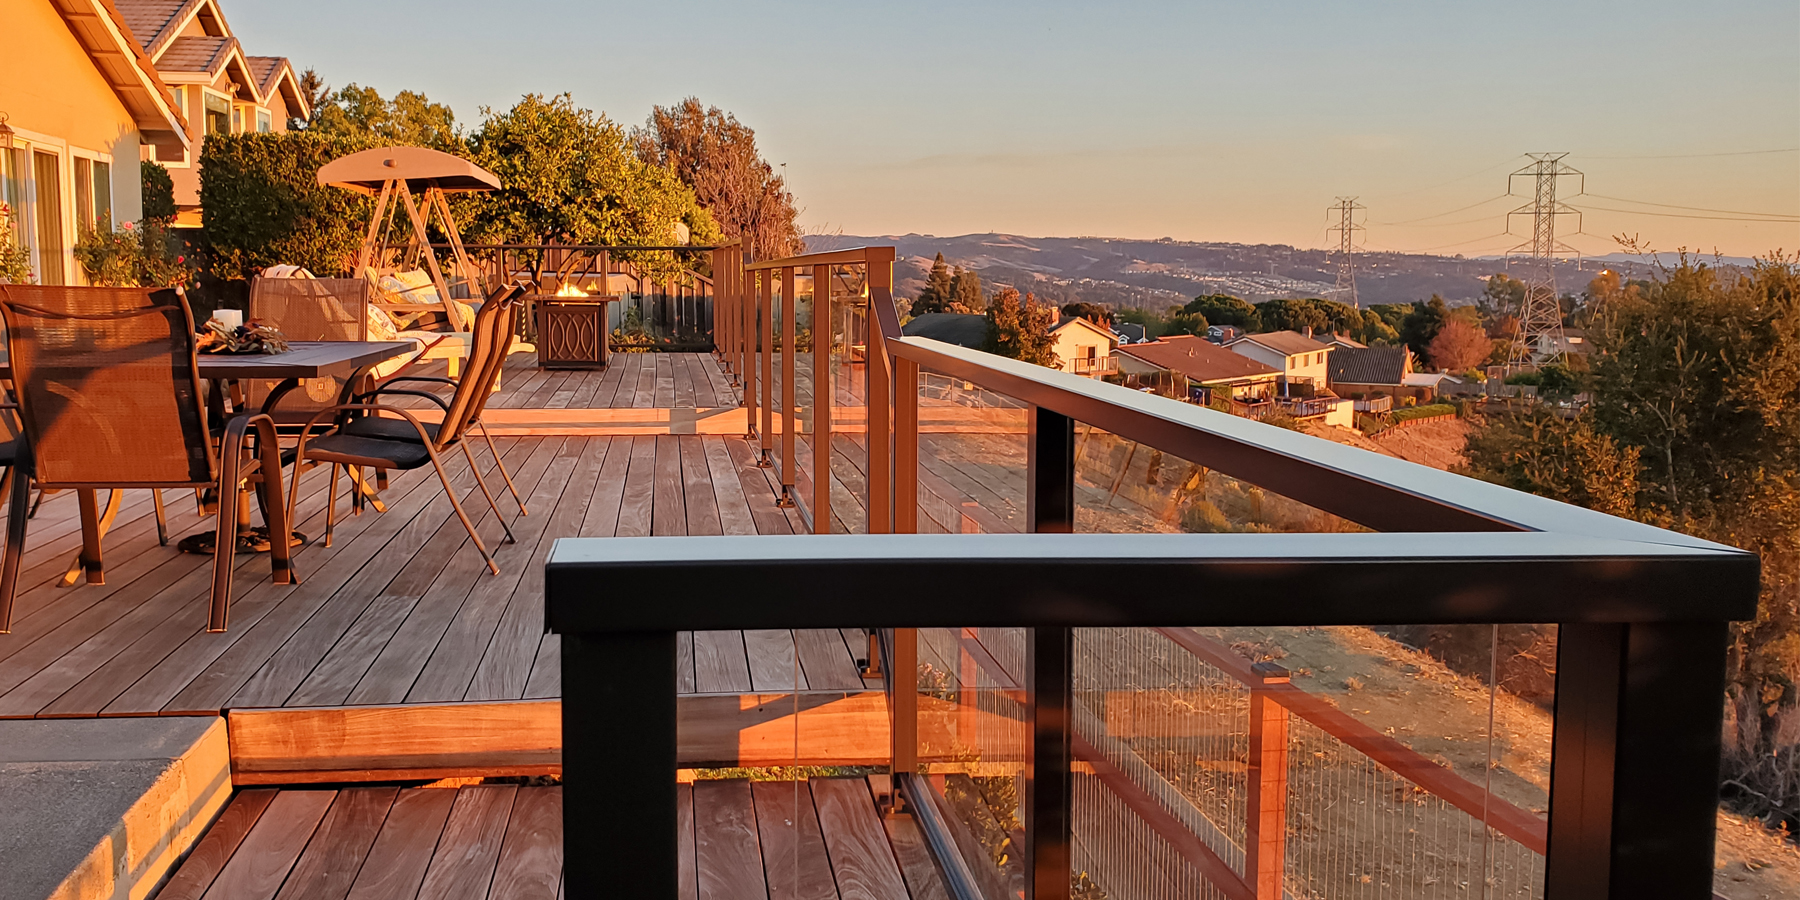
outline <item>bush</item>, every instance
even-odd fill
[[[108,222],[102,222],[98,228],[86,231],[73,248],[73,254],[91,283],[97,286],[130,287],[185,287],[193,281],[194,272],[180,246],[180,242],[162,222],[146,220],[141,228],[127,222],[122,229],[114,231]]]
[[[200,195],[206,233],[212,249],[212,274],[224,279],[246,279],[268,265],[287,264],[300,265],[319,275],[342,275],[350,273],[371,211],[370,199],[343,189],[318,185],[316,173],[326,162],[370,146],[363,138],[321,137],[303,132],[209,135],[202,146]]]
[[[1444,416],[1453,416],[1457,414],[1457,406],[1447,403],[1437,403],[1429,405],[1408,407],[1392,412],[1392,419],[1396,423],[1420,419]]]
[[[33,273],[30,267],[28,249],[13,243],[12,216],[10,207],[4,203],[0,203],[0,283],[9,283],[22,284],[30,283]]]
[[[145,160],[140,163],[142,185],[141,190],[142,218],[146,221],[168,222],[177,216],[177,207],[174,199],[172,178],[165,167],[155,161]]]

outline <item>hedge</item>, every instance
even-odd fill
[[[344,137],[321,137],[302,132],[211,135],[205,139],[200,159],[200,196],[204,229],[212,250],[211,274],[223,279],[243,279],[272,264],[300,265],[321,276],[346,275],[352,269],[372,208],[371,199],[344,189],[319,185],[315,179],[319,168],[331,160],[374,145],[366,140]]]
[[[1459,411],[1454,404],[1440,403],[1399,409],[1392,412],[1392,419],[1395,424],[1406,421],[1443,416],[1454,416]]]

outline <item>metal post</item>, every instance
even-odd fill
[[[740,326],[742,335],[743,386],[742,393],[743,403],[746,410],[746,441],[753,440],[757,437],[758,396],[757,373],[757,315],[756,290],[759,274],[756,270],[745,270],[745,280],[741,294],[742,301]]]
[[[775,273],[772,269],[759,273],[756,301],[761,324],[759,345],[761,366],[760,373],[762,395],[760,452],[757,464],[761,469],[773,466],[772,451],[773,408],[775,401],[773,382],[774,337],[773,322],[773,284]]]
[[[1032,731],[1032,751],[1027,765],[1024,803],[1027,900],[1068,900],[1071,893],[1071,847],[1072,791],[1070,733],[1071,728],[1073,629],[1065,627],[1031,628],[1027,662],[1027,711]],[[1071,533],[1074,526],[1074,431],[1072,418],[1034,406],[1029,409],[1027,472],[1027,525],[1033,533]]]
[[[871,248],[865,251],[866,273],[870,305],[867,315],[867,422],[866,433],[868,452],[868,532],[874,534],[894,532],[892,429],[890,423],[891,393],[893,379],[880,316],[877,311],[884,304],[891,309],[893,305],[892,293],[894,254],[893,248]]]
[[[815,534],[830,534],[832,530],[830,459],[832,396],[831,350],[832,338],[830,266],[816,264],[813,268],[814,278],[813,341],[813,370],[812,381],[814,410],[812,522]]]
[[[1027,711],[1032,736],[1030,757],[1026,765],[1023,810],[1025,832],[1026,900],[1069,900],[1071,893],[1071,843],[1072,791],[1070,733],[1071,729],[1073,629],[1065,627],[1038,627],[1030,630],[1027,664]]]
[[[918,513],[919,414],[918,397],[919,369],[916,362],[898,358],[894,390],[895,402],[895,455],[894,520],[896,533],[910,534],[917,533]]]
[[[783,267],[781,294],[783,309],[784,334],[782,364],[783,406],[781,494],[777,501],[777,507],[791,508],[795,505],[794,488],[796,471],[795,452],[798,423],[796,413],[795,358],[798,352],[797,339],[797,315],[798,309],[794,266]]]
[[[1282,900],[1285,865],[1285,844],[1288,768],[1289,711],[1270,697],[1267,689],[1252,689],[1250,698],[1248,771],[1246,807],[1245,876],[1256,900]],[[1271,662],[1259,662],[1252,667],[1264,686],[1289,683],[1290,675],[1286,668]]]
[[[676,898],[678,891],[676,681],[676,635],[672,632],[561,635],[564,853],[564,891],[571,900],[611,897]],[[620,738],[628,722],[629,740]]]
[[[1727,636],[1724,622],[1678,622],[1650,624],[1567,624],[1560,626],[1545,897],[1549,900],[1659,896],[1708,897],[1712,885]]]

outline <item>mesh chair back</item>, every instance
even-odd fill
[[[216,474],[197,365],[194,328],[188,304],[177,292],[135,289],[0,285],[0,314],[5,320],[12,373],[36,477],[46,488],[87,484],[121,486],[188,485],[213,482]]]
[[[369,307],[374,297],[374,287],[361,278],[284,279],[258,277],[252,281],[248,317],[276,327],[291,341],[361,341],[373,339],[368,336]],[[302,380],[299,386],[281,399],[276,419],[284,424],[306,421],[310,416],[339,402],[343,384],[341,379],[326,377]],[[277,381],[258,379],[243,382],[248,408],[260,409]]]
[[[476,315],[472,330],[473,340],[463,376],[458,382],[439,432],[438,445],[442,446],[462,437],[484,407],[514,337],[511,305],[520,290],[509,285],[498,290],[488,297]]]

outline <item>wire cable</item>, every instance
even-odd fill
[[[1631,215],[1706,220],[1749,222],[1757,222],[1775,224],[1800,224],[1800,217],[1789,219],[1752,218],[1728,216],[1718,216],[1655,212],[1638,210],[1630,210],[1592,206],[1575,207],[1581,211],[1603,211]]]
[[[1759,150],[1706,153],[1654,155],[1625,155],[1599,156],[1583,155],[1582,159],[1609,160],[1671,159],[1726,157],[1800,152],[1800,147]]]
[[[1507,198],[1509,194],[1501,194],[1472,204],[1445,212],[1397,222],[1371,222],[1375,224],[1387,226],[1401,226],[1443,217],[1468,210]]]
[[[1516,163],[1525,154],[1518,154],[1501,162],[1471,173],[1438,184],[1396,193],[1375,195],[1375,199],[1388,199],[1396,197],[1406,196],[1432,190],[1461,182]]]
[[[1737,215],[1800,220],[1800,214],[1790,213],[1765,213],[1695,207],[1619,198],[1587,192],[1576,196],[1588,196],[1610,201],[1637,205],[1730,215]]]

